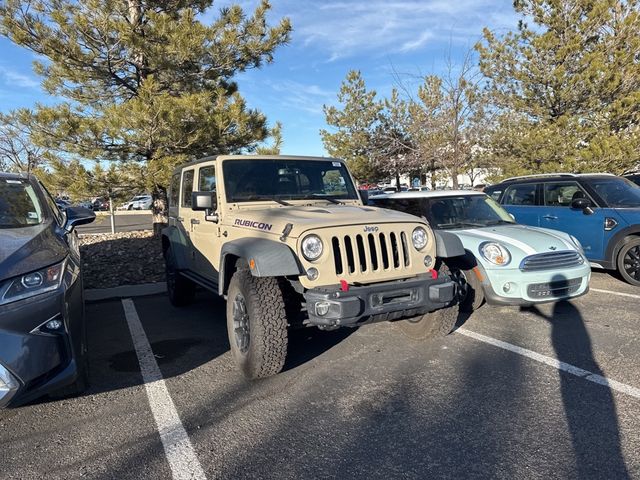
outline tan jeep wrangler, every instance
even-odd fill
[[[220,156],[206,158],[175,169],[169,191],[169,225],[162,233],[169,298],[174,305],[184,305],[194,298],[196,283],[227,298],[227,327],[232,353],[243,373],[250,378],[266,377],[282,370],[286,357],[288,327],[315,326],[321,328],[354,327],[377,321],[396,321],[407,335],[419,338],[449,334],[457,318],[456,287],[436,258],[465,255],[462,245],[455,235],[435,234],[424,220],[407,214],[363,205],[345,163],[338,159],[286,156]]]

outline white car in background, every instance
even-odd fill
[[[146,194],[144,195],[139,195],[134,197],[129,201],[122,204],[118,209],[121,210],[147,210],[151,208],[152,202],[152,196]]]

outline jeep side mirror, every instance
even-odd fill
[[[594,212],[591,208],[591,202],[589,199],[585,198],[575,198],[571,203],[571,208],[574,209],[581,210],[586,214],[590,214]]]
[[[197,191],[192,193],[192,200],[191,207],[193,211],[205,211],[205,220],[214,222],[218,221],[217,215],[214,213],[217,208],[217,199],[215,191],[211,191],[201,192]]]

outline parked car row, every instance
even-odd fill
[[[131,200],[130,200],[120,205],[117,209],[120,210],[147,210],[151,208],[153,201],[152,196],[148,194],[134,196]]]

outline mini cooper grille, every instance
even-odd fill
[[[336,274],[341,275],[357,274],[365,272],[396,269],[410,266],[409,246],[406,232],[373,233],[331,237]]]
[[[533,255],[527,257],[523,259],[520,265],[520,269],[524,271],[530,271],[550,269],[561,268],[566,268],[580,265],[584,263],[583,257],[576,251],[562,251],[558,252],[552,252]]]
[[[571,295],[578,291],[582,283],[582,279],[580,278],[545,283],[533,284],[528,286],[527,291],[529,297],[534,299],[555,298]]]

